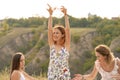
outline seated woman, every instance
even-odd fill
[[[94,68],[92,72],[89,74],[83,75],[79,74],[75,74],[75,77],[71,80],[94,80],[97,75],[98,71],[99,72],[102,78],[101,80],[120,80],[120,62],[119,58],[115,58],[115,57],[108,46],[104,45],[98,45],[95,49],[95,53],[97,60],[95,62]]]
[[[11,70],[10,76],[10,80],[36,80],[36,79],[30,76],[24,71],[25,59],[24,55],[20,52],[19,52],[15,54],[12,59]]]

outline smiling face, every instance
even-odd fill
[[[105,45],[101,45],[103,44],[99,45],[95,48],[95,51],[97,59],[101,62],[104,61],[108,64],[109,64],[113,61],[114,57],[114,56],[109,47]]]
[[[64,45],[65,41],[65,31],[64,27],[58,27],[60,26],[56,27],[53,29],[53,40],[55,44],[57,44]]]
[[[60,41],[62,37],[62,34],[59,29],[55,28],[53,31],[53,40],[56,41]]]

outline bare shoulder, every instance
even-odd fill
[[[14,70],[12,74],[14,74],[15,76],[15,74],[19,75],[20,73],[20,71],[18,70]]]
[[[18,70],[14,70],[12,74],[11,75],[11,80],[19,79],[20,77],[20,72]]]

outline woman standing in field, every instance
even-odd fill
[[[65,19],[65,27],[64,27],[61,25],[55,25],[53,29],[52,26],[52,17],[53,11],[54,11],[50,5],[48,5],[49,7],[48,11],[50,15],[49,17],[48,24],[48,41],[50,48],[50,60],[48,70],[48,80],[70,80],[70,73],[68,63],[69,58],[70,42],[70,28],[68,19],[67,14],[67,10],[66,8],[62,6],[61,11],[64,15]]]

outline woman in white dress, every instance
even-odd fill
[[[75,77],[71,80],[94,80],[94,79],[96,76],[98,72],[99,72],[102,78],[100,79],[103,80],[120,80],[120,60],[117,58],[115,58],[109,47],[105,45],[98,45],[95,49],[95,54],[97,58],[97,61],[96,59],[93,71],[89,74],[85,75],[77,74],[75,74]]]
[[[24,55],[20,52],[19,52],[15,54],[12,59],[11,70],[10,76],[10,80],[36,80],[34,78],[30,76],[24,71],[25,59]]]
[[[70,73],[68,61],[69,59],[70,41],[70,28],[68,19],[67,14],[67,9],[62,6],[61,11],[62,12],[63,12],[65,19],[65,27],[64,27],[61,25],[55,25],[54,29],[53,27],[52,29],[52,16],[53,10],[51,6],[49,5],[48,4],[49,8],[48,11],[50,15],[49,17],[48,24],[48,41],[50,48],[50,58],[48,70],[48,80],[70,80]]]

